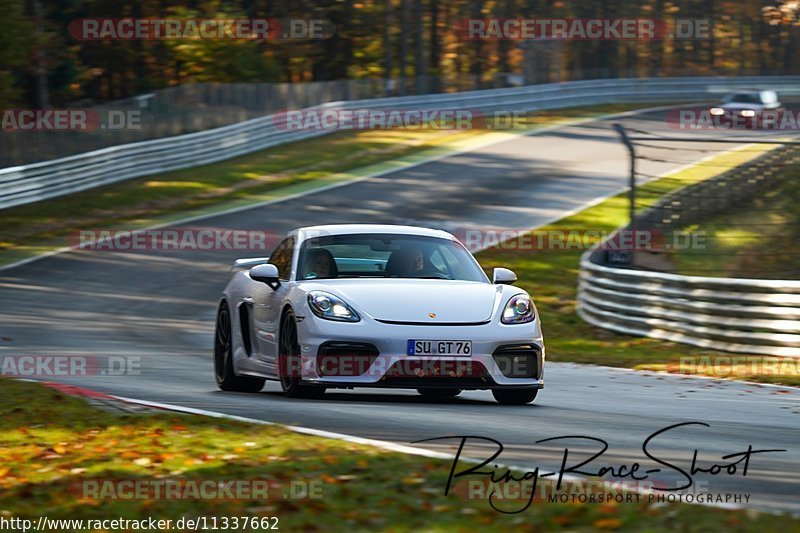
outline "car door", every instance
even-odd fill
[[[277,267],[281,283],[275,291],[264,283],[257,283],[246,301],[251,311],[255,352],[256,359],[267,366],[271,372],[277,371],[278,339],[281,304],[288,290],[287,283],[291,275],[292,260],[294,255],[295,241],[292,236],[281,241],[270,257],[270,263]]]

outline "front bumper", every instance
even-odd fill
[[[481,389],[513,388],[520,389],[543,388],[545,351],[538,318],[529,324],[505,325],[495,322],[479,325],[459,325],[453,326],[384,324],[367,317],[356,323],[335,322],[319,319],[312,315],[305,318],[298,323],[301,354],[301,376],[305,384],[316,384],[328,387],[437,388]],[[406,352],[408,339],[447,340],[472,340],[472,353],[468,356],[409,356]],[[358,358],[346,356],[341,348],[332,356],[328,349],[332,343],[365,345],[374,347],[373,355],[365,359],[364,354],[370,350],[360,350]],[[529,347],[525,354],[530,360],[522,364],[522,370],[513,364],[516,347]],[[329,362],[342,361],[339,371],[349,364],[347,375],[331,375]],[[518,359],[523,359],[521,350]],[[356,359],[361,364],[352,364]]]

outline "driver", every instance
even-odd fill
[[[419,247],[414,246],[403,250],[400,252],[398,268],[398,275],[401,277],[423,277],[431,272],[426,266],[424,255],[422,251]]]
[[[304,279],[326,278],[333,277],[334,268],[332,255],[326,249],[317,249],[309,252],[309,256],[306,260],[306,265]]]

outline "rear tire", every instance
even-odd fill
[[[459,389],[431,388],[421,388],[416,391],[425,398],[434,399],[441,399],[452,398],[457,396],[463,391]]]
[[[225,391],[248,392],[258,392],[264,387],[265,379],[237,376],[233,368],[233,356],[232,325],[229,307],[224,300],[220,305],[216,321],[214,347],[214,363],[215,377],[218,387]]]
[[[301,360],[300,353],[300,347],[298,342],[296,321],[292,311],[288,309],[282,317],[279,335],[279,375],[281,386],[286,396],[292,398],[321,398],[325,391],[324,387],[301,385],[300,364]]]
[[[493,389],[492,394],[497,402],[503,405],[523,405],[528,404],[534,401],[538,393],[538,389],[505,390],[501,389]]]

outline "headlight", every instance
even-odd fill
[[[360,319],[359,315],[346,303],[341,299],[329,293],[322,291],[311,291],[308,296],[308,300],[309,306],[314,314],[321,318],[331,320],[353,322],[358,322]]]
[[[501,321],[504,324],[516,324],[527,323],[533,321],[535,316],[533,309],[533,305],[529,297],[524,295],[519,295],[511,298],[505,307]]]
[[[710,109],[710,113],[713,115],[723,115],[725,111],[724,110],[724,109],[718,107],[714,107]]]
[[[755,115],[755,111],[751,110],[742,110],[741,112],[741,116],[746,117],[754,117]]]

